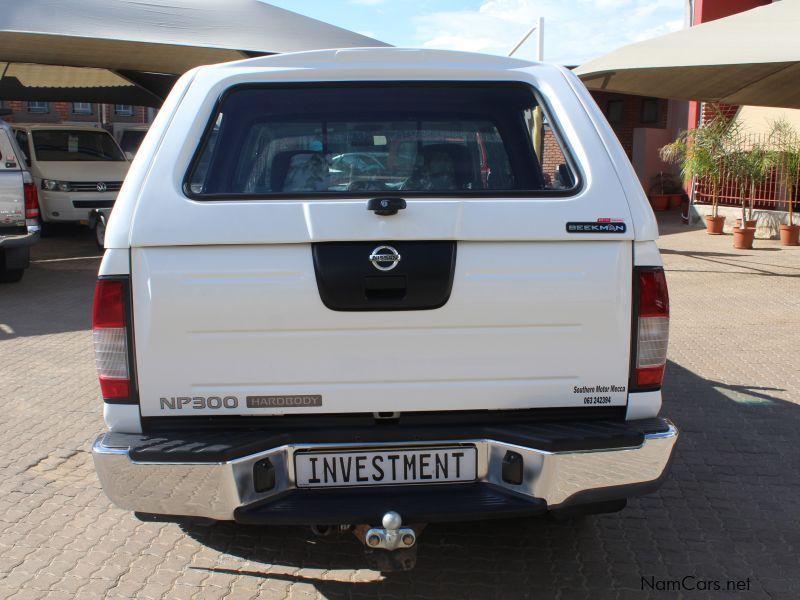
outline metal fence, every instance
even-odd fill
[[[791,166],[787,165],[787,153],[780,149],[788,145],[784,139],[783,144],[776,142],[773,137],[761,134],[751,134],[746,136],[742,147],[747,148],[759,147],[770,153],[772,165],[765,174],[754,182],[748,182],[745,195],[752,203],[753,209],[772,210],[788,210],[790,196],[792,200],[793,210],[800,210],[800,200],[797,195],[800,190],[800,160]],[[742,206],[740,185],[731,174],[727,173],[723,164],[721,168],[720,184],[717,193],[718,203],[722,206]],[[713,183],[706,179],[695,180],[694,202],[698,204],[712,204],[713,192]],[[794,148],[800,147],[797,139],[789,140]]]

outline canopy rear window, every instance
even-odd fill
[[[124,161],[125,158],[111,135],[104,131],[68,130],[38,130],[32,132],[32,137],[35,154],[38,161]]]
[[[186,177],[186,193],[193,197],[326,197],[392,194],[413,195],[501,195],[508,192],[569,193],[576,186],[576,178],[530,87],[520,84],[405,83],[401,84],[336,84],[249,86],[234,88],[223,97]]]

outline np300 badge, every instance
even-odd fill
[[[369,256],[369,259],[375,268],[381,271],[389,271],[395,268],[399,263],[402,257],[394,247],[383,245],[375,248]]]

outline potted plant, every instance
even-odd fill
[[[774,149],[775,162],[787,202],[788,212],[787,224],[780,224],[780,236],[781,244],[787,246],[796,246],[800,244],[800,226],[794,224],[794,206],[797,183],[800,176],[800,140],[795,129],[784,118],[772,123],[769,140]]]
[[[661,159],[666,162],[680,164],[682,176],[687,183],[695,182],[709,186],[711,190],[711,214],[705,216],[707,232],[715,235],[722,234],[725,217],[718,214],[719,200],[719,192],[723,178],[723,161],[726,137],[728,135],[729,123],[724,117],[719,116],[694,129],[681,132],[675,141],[661,148],[659,152]]]
[[[772,157],[763,145],[754,143],[742,133],[737,124],[732,124],[726,144],[729,151],[725,154],[724,167],[736,184],[742,208],[741,217],[733,231],[734,235],[734,248],[741,249],[752,249],[756,228],[752,218],[753,202],[756,187],[764,178],[772,166]]]
[[[671,173],[660,172],[653,177],[649,192],[648,197],[654,210],[662,211],[671,208],[677,208],[680,204],[682,192],[680,181]]]

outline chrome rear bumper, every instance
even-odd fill
[[[131,459],[128,448],[108,447],[102,435],[94,443],[92,453],[98,477],[107,496],[119,507],[134,511],[164,515],[202,517],[220,520],[233,520],[237,509],[258,504],[296,490],[294,471],[294,453],[306,450],[354,449],[407,448],[462,444],[476,446],[478,455],[477,482],[508,493],[519,499],[527,498],[540,504],[544,501],[549,510],[588,503],[626,498],[651,491],[661,483],[666,473],[678,435],[677,427],[665,420],[668,427],[658,433],[645,433],[642,445],[631,447],[562,452],[551,452],[489,439],[476,439],[356,444],[288,444],[225,462],[142,462]],[[524,462],[522,484],[516,485],[501,480],[502,462],[508,450],[520,454]],[[268,492],[257,493],[254,485],[254,465],[267,457],[274,468],[275,484]],[[409,492],[415,486],[401,486]],[[440,494],[448,484],[440,486]]]

